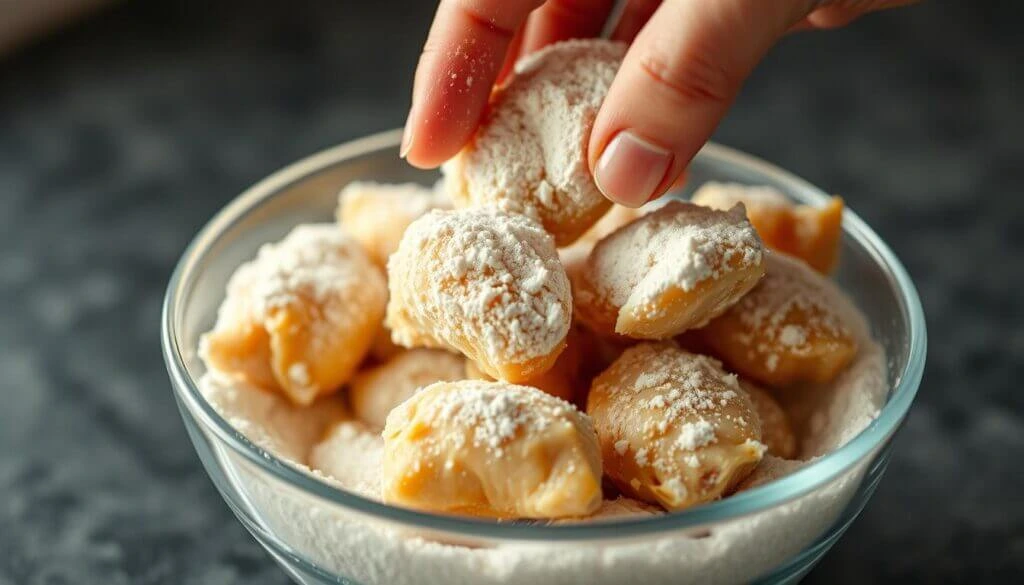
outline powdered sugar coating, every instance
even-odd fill
[[[640,344],[626,350],[612,366],[593,381],[586,411],[592,416],[601,442],[606,471],[624,493],[647,501],[656,502],[671,510],[682,509],[720,497],[751,471],[764,452],[759,418],[747,394],[741,390],[736,376],[725,372],[719,362],[710,357],[685,352],[672,342]]]
[[[389,415],[385,427],[384,500],[421,509],[489,516],[539,518],[588,515],[601,504],[601,462],[594,430],[589,418],[570,404],[536,389],[499,382],[469,380],[431,384],[400,405]]]
[[[308,404],[317,396],[335,391],[349,378],[368,349],[383,315],[388,291],[382,273],[370,260],[359,244],[332,224],[311,224],[295,227],[281,242],[263,245],[254,260],[239,267],[228,282],[226,297],[220,308],[216,325],[201,341],[200,353],[209,366],[266,388],[278,389],[298,404]]]
[[[572,301],[568,279],[556,253],[552,239],[538,224],[521,215],[486,208],[431,212],[411,224],[388,265],[390,293],[386,322],[396,343],[408,347],[423,345],[459,350],[477,363],[482,370],[493,377],[517,382],[549,369],[563,348],[570,324]]]
[[[768,259],[766,276],[754,289],[727,312],[706,327],[702,334],[709,346],[735,369],[756,380],[769,385],[782,386],[801,381],[826,382],[832,379],[851,362],[858,348],[858,340],[868,336],[858,329],[863,322],[853,305],[832,282],[818,274],[803,262],[780,253],[771,253]]]
[[[576,280],[576,295],[582,318],[600,331],[607,331],[613,322],[615,332],[643,338],[667,338],[689,329],[699,327],[725,310],[755,285],[763,272],[764,250],[761,241],[745,216],[742,205],[725,213],[676,200],[622,227],[600,241],[594,248]]]
[[[526,214],[542,223],[560,245],[568,245],[600,218],[610,205],[595,184],[587,163],[587,146],[593,121],[618,69],[626,47],[623,43],[592,39],[567,41],[549,46],[520,60],[509,83],[495,93],[488,113],[472,142],[457,156],[443,166],[450,194],[458,206],[493,205],[505,210]]]

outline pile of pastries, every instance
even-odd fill
[[[771,188],[707,183],[687,202],[674,199],[650,211],[607,206],[588,173],[574,173],[541,189],[503,189],[466,181],[498,150],[478,139],[466,149],[437,187],[352,183],[341,192],[337,223],[298,226],[280,242],[267,244],[232,276],[214,328],[203,337],[200,354],[211,369],[307,409],[341,392],[351,410],[324,441],[347,440],[351,449],[383,447],[381,457],[357,459],[380,467],[369,474],[382,501],[425,511],[497,518],[566,519],[682,510],[730,495],[744,485],[767,456],[790,461],[799,458],[799,439],[776,396],[797,384],[830,382],[851,363],[859,347],[826,275],[835,266],[840,237],[841,199],[822,209],[795,205]],[[546,66],[544,53],[529,69],[534,78]],[[556,209],[567,201],[587,212]]]

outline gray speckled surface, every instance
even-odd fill
[[[433,8],[426,4],[293,2],[126,3],[0,62],[0,584],[121,583],[281,584],[287,579],[233,518],[199,466],[175,409],[157,346],[159,300],[175,259],[204,220],[253,180],[314,150],[402,122],[416,53]],[[759,69],[719,133],[719,140],[764,156],[845,197],[899,253],[921,289],[931,332],[930,359],[919,400],[901,435],[886,478],[869,507],[807,582],[817,583],[899,581],[1019,582],[1024,579],[1024,395],[1017,386],[1024,377],[1024,120],[1021,58],[1024,44],[1009,12],[999,15],[993,3],[940,2],[873,17],[847,30],[788,39]]]

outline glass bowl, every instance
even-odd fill
[[[331,486],[253,444],[207,403],[197,386],[205,368],[196,353],[199,336],[211,327],[229,275],[264,243],[282,238],[296,223],[332,220],[339,189],[352,180],[433,183],[437,174],[413,169],[397,156],[400,132],[391,130],[317,153],[268,177],[232,201],[202,229],[184,253],[170,280],[162,316],[162,348],[181,415],[206,471],[241,522],[295,580],[302,583],[357,583],[365,585],[415,583],[618,583],[640,578],[646,583],[698,583],[793,582],[803,576],[839,538],[865,505],[885,471],[893,437],[909,410],[921,379],[926,349],[925,321],[916,289],[894,254],[856,214],[847,210],[843,223],[842,260],[836,278],[865,314],[875,337],[886,350],[887,398],[876,420],[844,446],[779,480],[685,512],[605,524],[547,525],[514,522],[502,523],[436,515],[392,507]],[[771,185],[801,203],[822,204],[827,196],[814,186],[764,161],[711,143],[693,160],[689,183],[697,186],[708,180]]]

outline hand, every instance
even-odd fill
[[[913,2],[904,0],[629,0],[611,38],[633,43],[595,121],[588,145],[589,166],[601,191],[612,201],[635,207],[663,194],[677,179],[700,147],[706,142],[736,96],[744,80],[775,42],[791,30],[840,27],[867,12]],[[403,138],[402,153],[414,166],[435,167],[458,152],[476,129],[494,83],[508,74],[517,58],[558,40],[597,36],[612,8],[613,0],[441,0],[415,75],[412,105]]]

